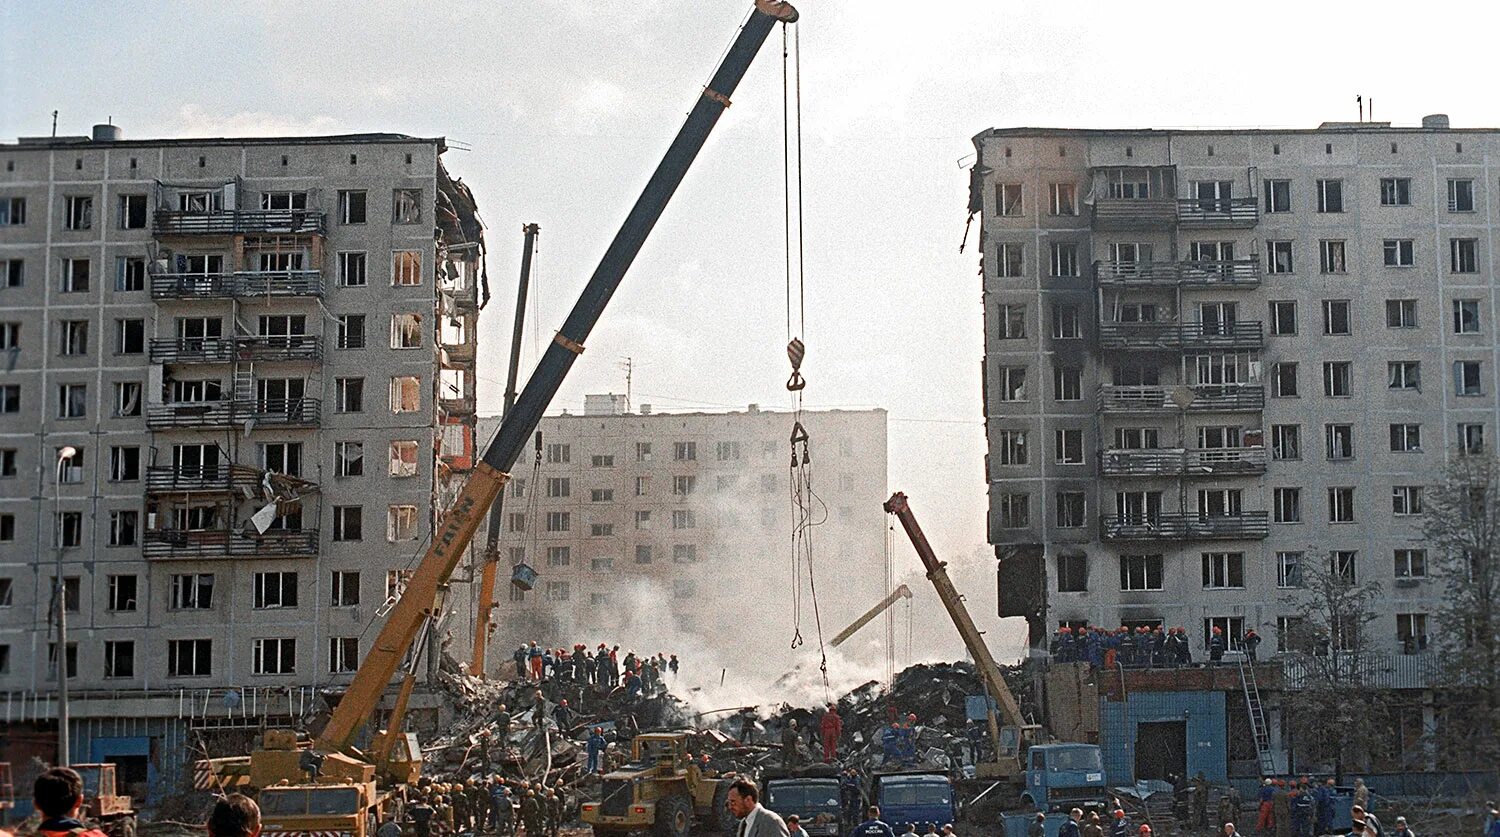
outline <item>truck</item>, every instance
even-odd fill
[[[1067,811],[1075,807],[1085,810],[1098,810],[1104,814],[1106,790],[1105,776],[1099,746],[1084,744],[1033,744],[1027,751],[1026,787],[1021,796],[1022,808],[1048,812]]]
[[[83,780],[83,803],[81,814],[83,819],[95,825],[111,837],[134,837],[136,830],[136,814],[131,796],[117,794],[116,765],[112,763],[88,763],[71,765]]]
[[[681,732],[639,734],[631,741],[631,761],[602,777],[600,800],[582,803],[579,818],[592,827],[596,835],[622,834],[634,831],[649,830],[658,837],[684,837],[697,831],[727,830],[735,820],[728,810],[728,790],[736,775],[709,777],[688,756],[690,734]]]
[[[799,770],[766,771],[762,776],[764,807],[784,817],[798,815],[803,831],[812,837],[833,837],[847,831],[853,824],[844,821],[841,799],[841,783],[837,767],[830,765],[818,765]]]
[[[383,798],[373,780],[357,783],[347,781],[266,787],[260,790],[257,800],[261,811],[262,832],[265,837],[318,837],[322,835],[373,835],[379,823],[380,802]]]
[[[956,822],[959,814],[953,781],[945,773],[924,771],[878,774],[872,778],[870,794],[871,804],[880,808],[882,820],[889,824],[897,834],[901,834],[908,823],[920,834],[930,822],[935,828]]]

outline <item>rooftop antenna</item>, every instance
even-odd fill
[[[1364,108],[1362,95],[1357,95],[1356,99],[1359,109],[1359,122],[1364,123]]]
[[[632,357],[626,357],[616,365],[626,373],[626,405],[625,412],[631,412],[632,394],[633,362]]]
[[[59,113],[58,109],[52,112],[52,126],[51,135],[55,140],[57,133],[57,121]]]
[[[1374,122],[1373,107],[1373,97],[1371,97],[1368,103],[1368,114],[1370,122]]]

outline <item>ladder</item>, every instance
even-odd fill
[[[1245,655],[1241,654],[1238,661],[1239,672],[1256,748],[1258,761],[1262,777],[1273,775],[1276,771],[1274,758],[1269,737],[1269,731],[1255,673],[1255,668]]]

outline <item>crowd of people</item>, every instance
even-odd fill
[[[489,780],[445,784],[422,777],[415,786],[402,787],[402,803],[398,808],[405,816],[394,815],[383,824],[375,837],[398,837],[405,832],[420,837],[441,837],[459,834],[491,834],[515,837],[520,829],[529,837],[558,837],[563,824],[573,818],[573,803],[560,779],[551,788],[542,782],[512,781],[494,774]]]
[[[520,645],[512,655],[516,679],[539,683],[555,679],[606,691],[622,688],[632,695],[651,695],[665,691],[668,676],[675,681],[681,668],[677,655],[661,653],[643,657],[630,650],[621,655],[620,645],[609,646],[602,642],[592,651],[583,643],[574,644],[571,649],[541,647],[535,640],[528,645]]]
[[[1052,661],[1062,663],[1085,662],[1096,668],[1180,668],[1194,665],[1186,628],[1138,625],[1133,628],[1124,625],[1111,631],[1099,626],[1065,626],[1058,628],[1052,639],[1049,650]],[[1226,636],[1222,628],[1214,626],[1207,640],[1208,663],[1217,665],[1228,650],[1242,651],[1250,662],[1255,662],[1261,638],[1253,628],[1238,637]]]

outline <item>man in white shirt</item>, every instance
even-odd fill
[[[789,831],[786,824],[780,816],[760,805],[758,801],[758,790],[755,784],[745,779],[737,779],[730,787],[728,794],[728,807],[731,813],[741,821],[735,831],[736,837],[789,837]]]

